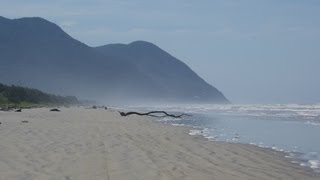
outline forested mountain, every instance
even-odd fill
[[[156,103],[161,102],[165,103],[169,102],[178,103],[182,102],[191,103],[195,102],[218,103],[229,103],[222,93],[212,86],[207,83],[195,73],[185,64],[151,43],[140,41],[134,42],[127,45],[121,44],[116,44],[99,47],[90,47],[66,34],[62,29],[55,24],[41,18],[31,18],[9,19],[0,16],[0,81],[7,84],[17,84],[22,83],[23,86],[32,87],[51,93],[68,95],[71,94],[84,99],[91,99],[113,104],[129,104],[133,102],[137,102]]]

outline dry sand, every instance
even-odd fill
[[[312,179],[320,179],[319,175],[306,168],[290,163],[288,159],[284,158],[284,154],[248,145],[233,144],[210,142],[198,136],[189,136],[187,128],[174,127],[155,122],[150,118],[136,116],[120,117],[118,113],[99,109],[65,108],[60,112],[49,112],[47,108],[26,110],[21,113],[9,112],[0,112],[0,164],[0,180],[23,180],[57,180],[80,180],[127,179],[131,180],[182,179],[250,179],[254,180],[261,179],[295,179],[299,180]],[[25,120],[29,123],[20,122]]]

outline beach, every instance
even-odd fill
[[[314,173],[311,169],[291,163],[289,159],[285,158],[285,153],[270,150],[250,145],[209,141],[201,136],[188,136],[190,128],[184,127],[176,127],[155,121],[153,117],[135,116],[121,117],[117,111],[101,109],[86,109],[82,107],[73,107],[71,108],[60,108],[61,112],[50,112],[48,108],[28,109],[21,112],[0,112],[0,180],[8,180],[35,180],[57,179],[68,180],[79,180],[128,179],[132,180],[155,179],[238,179],[298,179],[320,179],[320,173]]]

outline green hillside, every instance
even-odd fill
[[[76,97],[72,96],[59,96],[45,93],[39,90],[24,87],[16,86],[12,85],[12,86],[5,85],[0,83],[0,107],[8,107],[12,106],[19,107],[30,107],[34,106],[51,105],[68,105],[80,103]]]

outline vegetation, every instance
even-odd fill
[[[27,107],[41,106],[48,105],[68,105],[75,104],[79,103],[79,102],[76,97],[72,96],[59,96],[45,93],[39,90],[23,87],[11,85],[12,86],[8,86],[0,83],[0,107],[4,108],[4,107],[8,108],[9,107],[18,107],[22,108]]]

